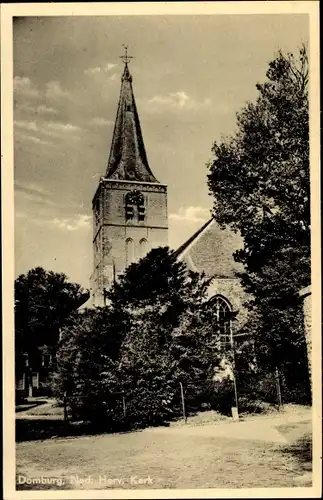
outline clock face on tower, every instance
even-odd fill
[[[137,190],[136,190],[127,194],[127,203],[130,204],[138,206],[144,204],[144,198],[141,192]]]

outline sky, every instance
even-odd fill
[[[306,15],[258,15],[47,17],[16,18],[14,24],[14,171],[15,195],[15,276],[37,266],[65,274],[88,289],[92,266],[92,199],[101,176],[105,174],[119,95],[123,63],[119,57],[124,53],[123,44],[129,45],[128,53],[134,57],[130,65],[134,91],[150,168],[161,183],[168,185],[169,241],[170,248],[177,248],[210,217],[212,202],[207,186],[207,163],[212,157],[212,144],[236,132],[236,113],[248,102],[257,98],[256,84],[265,81],[268,63],[275,58],[278,50],[296,53],[302,42],[308,42],[308,19]]]

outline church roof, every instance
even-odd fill
[[[120,96],[108,164],[106,174],[106,178],[122,180],[149,182],[157,183],[158,182],[150,169],[147,158],[138,114],[132,87],[132,78],[126,61],[122,78]]]
[[[230,278],[235,278],[238,272],[243,271],[243,265],[234,261],[233,254],[236,250],[243,248],[243,241],[241,235],[233,231],[227,227],[223,229],[219,226],[213,218],[211,218],[183,244],[178,248],[176,252],[178,260],[182,261],[193,271],[201,273],[204,272],[207,277]]]

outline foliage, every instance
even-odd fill
[[[211,328],[210,314],[207,322],[206,307],[207,301],[206,292],[210,281],[195,273],[189,271],[184,264],[178,261],[175,253],[166,248],[159,248],[153,250],[136,264],[131,265],[114,289],[110,297],[114,307],[123,304],[130,318],[130,326],[121,350],[120,367],[123,391],[130,396],[128,418],[145,425],[172,418],[181,412],[180,391],[180,381],[187,389],[191,387],[192,394],[203,392],[202,379],[207,380],[210,375],[210,356],[203,358],[207,348],[203,342],[207,337],[210,345],[214,336],[214,328]],[[214,364],[217,360],[213,350]]]
[[[87,310],[82,313],[77,312],[72,315],[62,330],[58,353],[58,372],[55,377],[53,386],[55,394],[62,401],[65,393],[68,401],[70,410],[74,418],[92,421],[99,424],[103,419],[107,421],[113,410],[107,406],[112,394],[118,389],[117,369],[118,347],[118,341],[114,335],[114,328],[110,321],[112,317],[108,308],[93,310]],[[120,415],[113,415],[116,419]]]
[[[245,271],[241,276],[243,287],[253,298],[248,305],[251,310],[247,327],[249,334],[253,333],[257,343],[257,352],[263,362],[272,367],[279,364],[284,370],[289,364],[298,370],[302,365],[301,373],[304,378],[304,364],[305,342],[301,314],[295,305],[295,294],[303,287],[310,283],[310,183],[308,105],[308,60],[306,47],[302,46],[297,59],[292,55],[279,52],[275,60],[270,63],[265,84],[257,84],[258,97],[254,103],[249,102],[237,116],[237,134],[213,145],[214,157],[209,166],[208,186],[214,197],[213,215],[222,226],[228,224],[242,235],[245,247],[235,254],[235,259],[244,265]]]
[[[176,254],[166,247],[153,250],[136,264],[130,266],[108,294],[109,306],[75,315],[63,330],[59,353],[59,371],[56,383],[56,394],[62,396],[66,390],[70,407],[75,418],[101,421],[116,428],[124,421],[135,427],[143,427],[172,419],[181,413],[180,381],[186,390],[188,401],[193,403],[198,410],[211,390],[213,371],[218,361],[219,344],[214,336],[214,317],[206,293],[210,281],[195,273],[190,272],[183,263],[177,261]],[[123,402],[127,408],[125,416]]]
[[[182,382],[185,389],[185,396],[187,408],[187,414],[189,410],[199,409],[208,402],[214,390],[214,377],[223,355],[222,347],[220,338],[216,336],[214,326],[216,323],[215,312],[212,299],[204,301],[200,299],[200,302],[195,301],[182,317],[179,327],[174,330],[173,339],[172,352],[177,364],[177,379]]]
[[[22,353],[28,353],[29,359],[29,364],[33,364],[33,358],[38,354],[38,348],[44,345],[51,346],[55,346],[58,340],[59,330],[70,313],[76,309],[85,301],[87,294],[80,285],[67,281],[65,274],[46,271],[42,267],[37,267],[18,277],[15,281],[15,328],[16,358],[18,362]]]

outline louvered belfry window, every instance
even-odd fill
[[[145,213],[144,196],[139,191],[135,190],[128,193],[125,198],[125,209],[126,221],[130,220],[145,221]]]

